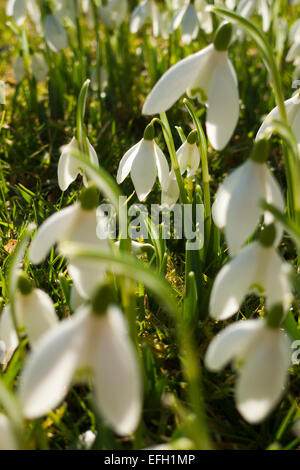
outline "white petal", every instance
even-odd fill
[[[167,160],[164,154],[157,144],[154,141],[154,152],[155,158],[158,174],[158,178],[163,189],[164,189],[168,186],[169,178],[169,168]]]
[[[139,4],[134,10],[131,17],[130,26],[130,31],[133,35],[139,31],[150,15],[149,6],[149,1],[145,0]]]
[[[249,288],[255,280],[254,277],[258,260],[257,261],[258,245],[256,242],[243,248],[239,254],[232,260],[225,265],[218,274],[214,283],[210,299],[210,314],[212,317],[220,320],[224,320],[228,318],[238,311],[245,296],[247,295]]]
[[[6,12],[7,16],[13,16],[14,22],[15,22],[17,26],[21,26],[23,24],[26,17],[26,4],[25,0],[8,0],[6,7]]]
[[[285,101],[285,106],[289,123],[291,125],[292,125],[295,115],[298,109],[299,109],[297,96],[293,96],[293,97]],[[256,136],[256,140],[257,140],[262,137],[266,129],[270,124],[273,118],[274,119],[278,119],[279,117],[278,107],[275,107],[267,116],[260,127]]]
[[[91,162],[94,166],[99,167],[99,161],[98,156],[94,148],[88,140],[89,156]]]
[[[178,9],[173,16],[170,29],[173,33],[179,27],[182,21],[184,15],[188,7],[189,6],[183,6],[183,7]]]
[[[29,253],[30,259],[33,264],[38,264],[43,261],[54,244],[62,238],[65,232],[70,226],[72,224],[77,212],[78,207],[76,204],[63,209],[49,217],[39,228],[32,242]]]
[[[85,299],[89,299],[95,290],[98,285],[102,282],[106,272],[107,266],[102,265],[99,261],[91,261],[83,259],[71,259],[68,266],[68,272],[74,283],[76,290],[81,298]]]
[[[1,451],[6,450],[18,450],[18,444],[11,425],[7,417],[1,413],[0,414],[0,449]]]
[[[188,88],[191,88],[196,79],[203,64],[206,61],[207,55],[211,53],[211,47],[206,47],[206,48],[180,61],[169,69],[160,79],[149,94],[143,108],[143,114],[152,115],[166,111],[181,97]]]
[[[181,25],[182,31],[182,42],[185,44],[190,44],[191,41],[197,37],[200,27],[199,22],[196,11],[194,6],[190,4],[187,8],[185,13],[182,19],[182,27]]]
[[[200,162],[200,154],[198,148],[196,144],[189,144],[186,140],[181,146],[178,150],[177,153],[181,174],[187,171],[187,176],[189,177],[195,175],[199,166]]]
[[[30,419],[38,418],[59,405],[66,395],[71,384],[72,378],[80,358],[86,338],[85,333],[87,317],[85,313],[84,315],[76,315],[58,324],[42,337],[29,357],[20,380],[19,398],[23,408],[24,415]]]
[[[132,181],[136,191],[138,197],[140,201],[144,201],[152,189],[156,179],[157,174],[157,170],[155,158],[154,141],[148,141],[143,139],[131,167],[131,175]]]
[[[61,190],[65,191],[73,181],[75,181],[77,177],[80,172],[78,161],[73,157],[72,152],[78,150],[78,145],[77,140],[73,137],[71,141],[68,145],[64,146],[63,151],[59,159],[58,166],[58,183]]]
[[[58,322],[58,319],[55,312],[54,305],[50,297],[46,293],[39,289],[34,289],[31,294],[22,297],[22,310],[25,327],[31,346],[35,346],[40,337]]]
[[[45,21],[45,38],[50,49],[55,52],[59,52],[62,49],[67,47],[68,43],[68,39],[66,31],[59,20],[55,15],[50,14],[46,16]]]
[[[243,352],[253,340],[263,326],[263,322],[260,320],[247,320],[245,321],[240,321],[231,325],[226,328],[213,339],[208,348],[205,358],[205,366],[212,371],[218,371],[225,367],[227,364],[241,354],[243,354]]]
[[[4,308],[0,317],[0,344],[1,342],[0,351],[0,364],[6,365],[10,360],[19,344],[18,337],[14,326],[10,309],[9,305],[4,307]]]
[[[267,329],[264,334],[249,351],[244,366],[242,367],[236,388],[236,399],[237,407],[242,416],[250,423],[257,423],[263,420],[272,410],[277,404],[283,394],[287,379],[288,368],[290,363],[290,345],[284,333],[278,330]]]
[[[238,251],[241,247],[253,233],[263,212],[260,206],[260,201],[265,198],[265,186],[266,174],[268,171],[266,165],[258,164],[249,159],[243,167],[243,172],[240,176],[239,180],[232,193],[227,213],[227,218],[225,232],[227,243],[232,254]]]
[[[125,153],[120,162],[119,165],[117,176],[117,183],[120,184],[123,182],[130,172],[131,170],[132,164],[139,150],[142,140],[136,144]]]
[[[162,190],[161,197],[161,204],[162,206],[166,206],[170,208],[177,202],[180,193],[176,178],[170,173],[168,185],[166,189]]]
[[[235,70],[227,57],[226,61],[219,63],[216,67],[212,77],[206,121],[206,125],[208,137],[211,144],[216,150],[221,150],[227,145],[233,134],[239,118],[239,94]]]
[[[285,209],[285,204],[281,190],[281,189],[277,181],[269,170],[266,175],[266,202],[278,208],[283,213]],[[283,227],[277,223],[276,228],[276,238],[277,242],[273,244],[279,244],[282,237],[283,231]],[[271,213],[267,212],[264,215],[264,223],[268,225],[274,222],[274,217]]]
[[[49,69],[47,63],[42,55],[38,53],[34,53],[31,58],[31,67],[34,78],[38,81],[41,82],[45,81],[47,78]]]
[[[129,337],[124,333],[125,324],[123,330],[123,334],[120,334],[119,327],[120,323],[124,323],[121,313],[117,307],[111,307],[107,315],[106,327],[101,330],[101,337],[98,342],[94,357],[95,385],[96,402],[102,415],[119,435],[127,435],[132,433],[136,428],[140,419],[142,396],[140,372],[136,353],[131,343]]]
[[[232,171],[225,179],[220,186],[217,191],[215,200],[212,207],[212,214],[214,222],[219,229],[224,229],[226,225],[228,208],[230,203],[231,196],[234,189],[240,178],[240,177],[244,170],[244,165],[241,166]]]

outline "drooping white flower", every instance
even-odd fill
[[[105,67],[101,67],[100,70],[100,91],[103,93],[108,84],[108,75],[107,71]],[[91,79],[91,89],[95,91],[99,89],[99,80],[97,67],[95,67],[92,72]]]
[[[197,131],[192,131],[185,142],[181,146],[177,151],[177,155],[181,174],[184,174],[186,171],[189,178],[195,175],[198,169],[200,162],[200,154],[196,143]]]
[[[31,67],[32,73],[35,79],[39,82],[43,82],[47,79],[48,75],[49,68],[47,63],[42,54],[36,53],[34,53],[31,58]]]
[[[16,80],[19,84],[22,81],[26,74],[26,69],[23,57],[19,55],[18,55],[15,60],[13,65],[14,73]]]
[[[106,27],[110,29],[117,28],[125,21],[128,9],[128,5],[127,0],[109,0],[106,6],[99,5],[99,13],[101,21],[105,24]]]
[[[79,151],[78,142],[74,136],[68,145],[64,146],[58,162],[58,182],[59,186],[62,191],[66,191],[70,184],[75,181],[78,175],[83,175],[83,181],[85,186],[89,185],[88,184],[87,179],[85,175],[80,167],[80,163],[74,158],[73,151]],[[87,139],[88,143],[89,153],[89,157],[92,164],[98,167],[99,166],[99,162],[97,154],[94,148]]]
[[[298,148],[300,151],[300,96],[298,91],[296,94],[289,99],[285,101],[285,105],[287,116],[288,122],[291,127],[298,144]],[[268,115],[263,122],[257,134],[256,139],[260,139],[263,135],[267,128],[271,123],[272,119],[279,119],[279,114],[278,107],[275,107]]]
[[[181,30],[182,42],[187,45],[191,43],[191,41],[197,37],[200,29],[199,19],[194,5],[189,3],[178,10],[174,15],[172,21],[171,28],[172,32],[179,28],[181,25]]]
[[[26,0],[8,0],[6,4],[6,15],[12,17],[17,26],[21,26],[24,22],[26,17]]]
[[[190,97],[196,97],[207,106],[206,127],[210,142],[215,149],[221,150],[225,147],[232,136],[239,117],[239,96],[237,78],[233,67],[228,57],[227,49],[231,35],[231,26],[224,24],[216,37],[215,43],[192,55],[182,60],[170,68],[160,79],[154,87],[147,98],[143,108],[143,114],[151,115],[167,111],[186,91]],[[222,32],[224,32],[225,40]]]
[[[212,17],[211,13],[206,10],[207,4],[206,0],[195,0],[195,6],[197,13],[201,29],[203,29],[206,34],[211,34],[213,31],[213,24]]]
[[[287,311],[293,298],[289,278],[291,270],[290,265],[282,260],[278,254],[274,246],[265,246],[259,242],[254,242],[242,249],[239,254],[222,268],[215,279],[210,299],[210,315],[214,318],[220,320],[225,320],[237,313],[245,297],[250,293],[254,293],[260,296],[265,296],[267,308],[271,308],[279,303],[283,305],[284,312]]]
[[[79,4],[79,0],[73,1],[75,0],[55,0],[55,13],[61,22],[62,21],[67,18],[67,19],[72,20],[71,21],[74,25],[76,21],[76,16],[77,10],[80,6]],[[78,3],[78,5],[75,4]]]
[[[160,30],[160,16],[158,8],[156,5],[154,0],[143,0],[134,10],[131,16],[130,26],[130,30],[132,34],[137,33],[142,27],[145,23],[150,22],[152,25],[153,30],[153,34],[156,38],[159,34]]]
[[[19,450],[19,448],[17,440],[11,424],[8,418],[2,413],[0,413],[0,449],[1,451],[14,450]]]
[[[81,448],[82,448],[86,450],[89,450],[93,445],[95,441],[97,436],[96,435],[93,431],[89,430],[79,435],[78,440]]]
[[[164,154],[158,146],[153,138],[150,140],[143,138],[143,139],[126,152],[120,162],[117,175],[117,180],[118,184],[122,183],[128,175],[129,172],[138,197],[140,201],[144,201],[154,185],[157,175],[163,189],[166,188],[169,180],[169,170],[168,163]]]
[[[68,39],[67,34],[65,29],[59,20],[56,15],[51,14],[46,16],[45,21],[45,39],[50,49],[54,52],[58,52],[63,49],[67,47],[68,43]]]
[[[170,208],[175,205],[178,200],[180,192],[179,189],[178,185],[173,169],[172,169],[169,175],[169,178],[168,183],[164,189],[162,189],[161,196],[161,205]]]
[[[271,15],[271,6],[269,0],[241,0],[237,7],[237,13],[246,18],[250,18],[253,14],[256,8],[258,13],[262,18],[263,27],[263,31],[266,32],[269,30],[271,23],[272,18]]]
[[[40,337],[57,323],[57,318],[52,300],[47,294],[40,289],[33,288],[30,281],[20,275],[20,280],[19,287],[15,294],[14,303],[14,308],[18,330],[24,330],[28,336],[30,345],[34,348]],[[6,365],[9,361],[18,346],[18,338],[12,318],[11,306],[9,304],[5,306],[0,319],[0,340],[1,344],[0,363]]]
[[[109,243],[108,239],[98,239],[97,234],[100,222],[97,212],[98,199],[91,192],[94,188],[86,188],[86,195],[87,207],[83,203],[82,199],[80,203],[76,203],[57,212],[51,216],[39,227],[35,237],[31,245],[29,253],[30,259],[32,263],[37,264],[41,263],[46,257],[51,248],[57,243],[68,242],[81,243],[92,248],[109,249]],[[92,292],[104,275],[105,271],[105,267],[98,263],[89,262],[86,260],[77,260],[68,264],[68,271],[73,280],[80,295],[84,298],[89,297]],[[91,195],[91,202],[88,200]]]
[[[244,163],[230,174],[222,183],[217,192],[215,201],[212,207],[212,213],[215,224],[221,229],[225,229],[225,237],[231,253],[236,253],[252,234],[259,222],[260,218],[263,214],[263,210],[261,207],[261,201],[264,200],[283,211],[285,206],[284,201],[279,185],[264,162],[268,153],[268,148],[264,151],[261,145],[257,143],[253,151],[253,156],[254,153],[262,156],[262,162],[256,161],[251,157]],[[273,216],[266,212],[264,215],[264,219],[267,224],[273,223]]]
[[[232,324],[213,339],[208,348],[205,359],[205,365],[209,370],[217,372],[226,366],[229,362],[236,361],[238,369],[238,376],[235,391],[235,399],[237,408],[243,417],[249,422],[254,424],[263,420],[276,406],[282,396],[287,380],[290,361],[290,342],[287,336],[281,329],[269,327],[264,319],[242,321]]]
[[[102,415],[115,432],[121,435],[127,435],[134,431],[138,423],[141,410],[141,379],[136,354],[128,336],[127,327],[122,313],[116,306],[110,305],[105,312],[95,312],[91,306],[83,307],[72,317],[61,322],[42,338],[26,364],[20,382],[19,396],[25,416],[31,419],[42,416],[59,405],[66,395],[77,374],[93,377],[95,401]]]

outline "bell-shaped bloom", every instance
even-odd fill
[[[229,326],[212,340],[208,348],[205,359],[205,364],[208,369],[216,372],[222,369],[230,362],[235,361],[238,368],[238,375],[235,390],[235,398],[237,409],[248,422],[255,424],[265,419],[278,403],[282,396],[287,382],[291,351],[289,338],[281,329],[268,327],[264,319],[240,321]]]
[[[76,23],[76,19],[77,7],[80,12],[80,2],[79,0],[73,1],[75,0],[56,0],[55,3],[55,14],[59,19],[60,21],[64,21],[65,19],[69,19],[74,24]]]
[[[130,30],[132,34],[136,33],[148,22],[152,24],[153,34],[156,38],[159,34],[160,30],[160,16],[158,8],[156,5],[154,0],[143,0],[134,10],[131,17],[130,26]]]
[[[175,205],[178,200],[180,193],[178,185],[173,169],[172,169],[169,175],[169,178],[168,183],[165,188],[166,189],[162,189],[161,196],[161,205],[170,208]]]
[[[32,73],[37,82],[45,82],[48,76],[49,68],[47,63],[42,54],[36,53],[34,53],[31,58],[31,67]]]
[[[51,248],[57,243],[68,242],[80,243],[91,248],[109,249],[109,240],[103,238],[100,240],[97,236],[97,231],[99,231],[99,224],[104,223],[103,219],[99,220],[96,208],[89,210],[83,209],[81,203],[75,203],[74,205],[67,207],[52,215],[39,227],[35,237],[31,245],[29,253],[30,259],[32,263],[37,264],[41,263],[46,257]],[[80,295],[84,298],[89,297],[92,292],[104,275],[105,271],[105,267],[98,263],[90,262],[86,260],[77,260],[68,264],[68,271],[73,280]],[[105,231],[106,227],[102,229]]]
[[[261,201],[264,200],[283,211],[285,206],[279,185],[269,170],[265,163],[258,163],[249,158],[246,162],[236,169],[226,178],[217,191],[216,198],[212,208],[212,213],[215,224],[221,229],[225,229],[225,235],[228,246],[232,254],[238,251],[241,247],[253,233],[263,213],[261,206]],[[269,224],[274,220],[270,213],[265,213],[264,218],[266,223]]]
[[[102,6],[101,4],[99,7],[99,13],[101,21],[105,24],[106,27],[110,29],[117,28],[125,21],[128,9],[128,4],[127,0],[109,0],[107,4]]]
[[[143,138],[143,139],[127,151],[120,161],[117,176],[117,180],[118,184],[122,183],[128,175],[130,173],[133,184],[139,200],[144,201],[152,189],[158,174],[158,178],[163,189],[167,186],[169,179],[169,170],[168,163],[164,154],[154,140],[147,140]]]
[[[28,336],[30,345],[34,348],[40,337],[56,324],[58,320],[55,311],[53,303],[51,299],[46,293],[39,289],[34,289],[26,295],[18,291],[15,294],[15,312],[17,324],[19,330],[24,330]],[[0,343],[2,340],[2,345],[0,359],[0,363],[5,364],[9,361],[18,345],[18,337],[12,319],[12,314],[10,305],[6,305],[0,318]]]
[[[68,46],[68,39],[66,31],[56,15],[51,14],[46,16],[45,21],[45,39],[49,48],[54,52],[58,52]]]
[[[254,242],[242,249],[236,257],[230,261],[221,269],[216,278],[213,287],[210,299],[210,315],[214,318],[220,320],[225,320],[237,313],[244,299],[248,294],[253,293],[266,298],[266,305],[268,309],[280,303],[283,307],[285,313],[287,311],[293,298],[289,279],[291,270],[290,265],[282,261],[274,246],[265,246],[258,242]]]
[[[217,150],[222,150],[227,144],[231,138],[239,118],[239,97],[237,77],[233,67],[228,57],[228,51],[218,51],[213,44],[182,60],[170,68],[160,79],[154,87],[147,98],[143,108],[143,114],[151,115],[167,111],[186,91],[190,97],[196,97],[207,106],[206,126],[207,132],[211,145]]]
[[[285,101],[285,105],[287,116],[288,122],[291,127],[298,144],[298,148],[300,151],[300,96],[298,91],[296,94],[289,99]],[[275,107],[268,115],[263,122],[257,134],[256,139],[257,140],[261,138],[273,119],[279,119],[279,114],[278,107]]]
[[[2,413],[0,413],[0,449],[1,451],[10,450],[19,450],[19,448],[17,440],[11,424],[8,418]]]
[[[213,31],[213,24],[211,12],[207,11],[207,4],[206,0],[195,0],[194,4],[196,9],[200,25],[202,30],[207,34],[211,34]]]
[[[258,14],[262,17],[263,29],[264,33],[265,32],[269,31],[271,23],[271,3],[267,0],[241,0],[237,7],[237,13],[243,17],[247,19],[251,17],[256,9]]]
[[[189,178],[195,175],[198,169],[200,162],[200,154],[196,143],[190,144],[187,139],[177,151],[177,155],[181,173],[183,175],[186,171]]]
[[[97,67],[95,67],[92,72],[91,77],[91,87],[93,91],[97,91],[100,87],[101,95],[103,98],[104,96],[103,94],[108,84],[108,75],[107,71],[105,67],[101,67],[100,70],[100,77],[98,77],[98,72]]]
[[[24,22],[26,17],[27,10],[26,12],[26,0],[8,0],[6,4],[6,15],[12,17],[14,21],[17,26],[21,26]]]
[[[18,55],[15,60],[13,66],[14,73],[17,83],[19,83],[22,81],[26,74],[26,69],[23,57],[19,55]]]
[[[83,176],[83,181],[85,186],[89,185],[88,184],[87,179],[81,168],[79,163],[72,153],[75,151],[79,151],[78,142],[74,136],[68,145],[64,146],[58,162],[58,182],[59,186],[62,191],[66,191],[70,184],[76,179],[79,174]],[[99,167],[99,162],[97,154],[95,150],[88,140],[89,156],[91,163],[95,166]]]
[[[74,379],[76,380],[76,373],[80,375],[91,376],[93,380],[95,401],[102,415],[115,432],[121,435],[126,435],[131,433],[135,430],[139,420],[141,411],[142,390],[140,374],[137,357],[127,331],[127,327],[123,315],[116,306],[109,306],[105,314],[97,315],[89,305],[80,309],[74,316],[61,322],[42,338],[26,364],[20,382],[19,397],[26,417],[32,419],[42,416],[59,405],[65,397]]]
[[[199,19],[194,5],[189,3],[178,10],[175,14],[172,20],[171,28],[172,32],[179,28],[181,25],[181,30],[182,42],[187,45],[191,43],[191,41],[197,37],[200,29]]]

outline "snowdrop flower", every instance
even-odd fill
[[[154,139],[154,128],[152,124],[149,124],[145,130],[143,139],[126,152],[120,162],[117,175],[117,180],[118,184],[122,183],[128,175],[130,173],[132,181],[136,191],[139,200],[144,201],[154,185],[157,175],[163,189],[167,186],[169,179],[169,167],[165,156],[156,143]]]
[[[6,101],[6,85],[4,81],[0,80],[0,103],[1,105],[5,105]]]
[[[128,5],[127,0],[109,0],[106,6],[99,6],[99,12],[100,18],[107,28],[111,29],[119,27],[125,21],[128,9]]]
[[[287,380],[290,361],[290,342],[287,336],[281,329],[272,327],[264,319],[240,321],[231,325],[214,338],[210,344],[205,357],[205,364],[208,369],[215,372],[219,371],[229,363],[235,360],[238,368],[238,376],[235,391],[235,398],[237,409],[247,421],[254,424],[263,420],[274,408],[282,397]]]
[[[91,186],[82,192],[80,201],[55,213],[51,216],[39,227],[35,237],[31,245],[29,253],[30,259],[33,264],[40,264],[46,257],[51,248],[57,243],[69,242],[80,243],[87,245],[92,248],[109,248],[109,243],[108,239],[99,239],[97,236],[97,230],[99,231],[100,220],[97,216],[97,210],[99,195],[95,187]],[[104,275],[105,269],[101,264],[80,260],[68,264],[68,271],[73,280],[80,296],[87,299]],[[103,226],[103,230],[104,232],[107,228]]]
[[[162,189],[161,198],[161,205],[170,208],[175,205],[179,197],[180,192],[179,188],[173,169],[172,169],[169,175],[169,178],[168,183],[164,189]]]
[[[6,450],[19,450],[19,448],[17,440],[11,424],[9,420],[4,414],[0,413],[0,449],[1,451]]]
[[[103,93],[108,84],[108,74],[106,68],[102,66],[100,69],[100,89],[102,93]],[[93,91],[97,91],[99,87],[98,72],[97,67],[95,67],[92,72],[91,79],[91,87]]]
[[[187,170],[187,176],[191,177],[195,175],[198,169],[200,162],[200,154],[197,146],[197,142],[198,134],[196,130],[193,130],[189,135],[187,139],[181,146],[177,151],[177,155],[181,174],[185,173]]]
[[[95,442],[97,436],[96,435],[93,431],[89,430],[80,435],[78,440],[79,440],[80,447],[86,450],[88,450],[92,447]]]
[[[31,58],[31,67],[32,73],[37,82],[44,82],[47,78],[49,69],[47,63],[42,55],[38,53],[34,53]]]
[[[67,47],[68,43],[68,39],[66,31],[57,17],[57,16],[51,14],[46,16],[45,21],[45,39],[50,49],[54,52],[58,52],[63,49]]]
[[[231,39],[232,26],[226,22],[218,31],[214,43],[200,51],[182,60],[169,69],[160,79],[147,98],[143,108],[143,114],[151,115],[167,111],[186,91],[190,97],[196,97],[207,106],[206,126],[209,139],[213,147],[218,150],[222,150],[230,140],[236,126],[239,115],[239,95],[236,75],[228,56],[227,49]]]
[[[57,318],[52,300],[46,293],[39,289],[33,287],[31,282],[24,274],[20,274],[18,281],[18,289],[15,294],[14,307],[18,329],[23,330],[27,333],[31,347],[34,347],[41,336],[57,323]],[[3,312],[0,318],[0,340],[1,346],[0,359],[0,363],[6,365],[11,358],[19,344],[18,338],[12,318],[12,314],[10,304],[4,307]]]
[[[195,0],[195,6],[197,13],[200,25],[206,34],[211,34],[213,31],[213,23],[211,13],[206,10],[207,5],[206,0]]]
[[[6,4],[6,15],[12,17],[17,26],[21,26],[24,22],[26,17],[26,0],[8,0]]]
[[[142,27],[145,23],[150,22],[152,25],[153,30],[153,34],[156,38],[159,34],[160,30],[160,16],[158,8],[153,0],[143,0],[134,10],[131,17],[130,26],[130,30],[132,34],[137,33]]]
[[[172,32],[179,28],[181,25],[182,42],[187,45],[191,43],[191,41],[197,37],[200,29],[199,19],[194,5],[193,3],[188,3],[188,4],[180,8],[175,14],[173,18],[171,28]]]
[[[92,305],[81,307],[72,317],[61,322],[40,340],[38,345],[29,358],[20,381],[19,395],[25,416],[30,419],[38,418],[58,406],[65,397],[77,373],[79,378],[92,376],[95,388],[94,393],[95,401],[101,414],[118,435],[130,435],[136,428],[140,417],[142,394],[141,380],[137,357],[130,340],[124,316],[117,306],[107,303],[109,287],[105,286],[96,295]]]
[[[17,83],[19,83],[22,81],[26,74],[26,69],[23,57],[19,55],[18,55],[15,60],[13,66],[14,73]]]
[[[256,8],[259,15],[261,15],[263,23],[263,31],[265,32],[269,31],[271,23],[271,6],[269,0],[241,0],[237,7],[237,13],[246,18],[250,18],[253,14]]]
[[[287,311],[293,298],[289,280],[291,269],[289,264],[282,261],[276,249],[273,245],[276,237],[276,233],[273,225],[269,225],[262,233],[260,239],[243,248],[238,255],[221,269],[216,278],[213,287],[210,300],[210,315],[214,318],[220,320],[226,320],[238,311],[244,298],[251,293],[266,296],[266,305],[268,309],[279,303],[283,306],[284,312]]]
[[[76,20],[76,8],[80,8],[79,1],[77,0],[74,2],[74,0],[55,0],[55,13],[61,22],[65,19],[70,19],[73,24],[75,24]],[[78,5],[76,7],[76,2],[77,2]]]
[[[89,186],[88,185],[87,179],[80,166],[80,163],[75,159],[73,155],[74,151],[79,151],[78,142],[74,136],[68,145],[64,146],[58,162],[58,182],[59,186],[62,191],[66,191],[70,184],[76,179],[79,174],[83,176],[83,181],[85,186]],[[97,154],[93,147],[87,138],[89,153],[89,158],[91,162],[94,166],[99,166],[99,162]]]
[[[279,185],[269,170],[265,162],[267,158],[269,150],[269,146],[267,140],[258,140],[254,146],[253,150],[249,159],[239,167],[232,172],[222,183],[217,192],[215,201],[212,208],[212,213],[215,224],[221,229],[225,229],[225,235],[228,246],[232,254],[238,251],[241,247],[253,233],[263,213],[261,206],[261,200],[264,200],[283,211],[285,206]],[[265,223],[270,224],[274,220],[272,215],[267,212],[264,215]]]
[[[285,101],[285,107],[286,109],[288,122],[291,127],[298,144],[298,148],[300,152],[300,93],[298,92],[289,99]],[[275,107],[268,115],[263,122],[260,128],[257,133],[256,140],[261,138],[264,134],[269,125],[271,124],[273,119],[279,119],[278,107]]]

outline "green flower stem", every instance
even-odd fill
[[[186,191],[184,186],[184,182],[180,170],[178,160],[175,148],[174,142],[169,124],[166,113],[160,113],[160,120],[162,124],[162,128],[164,136],[170,156],[171,162],[179,189],[181,202],[184,204],[189,204],[189,202]]]
[[[76,133],[78,144],[80,151],[88,157],[89,153],[87,138],[84,122],[84,120],[88,90],[90,82],[89,78],[84,83],[81,89],[78,100],[76,120]]]

